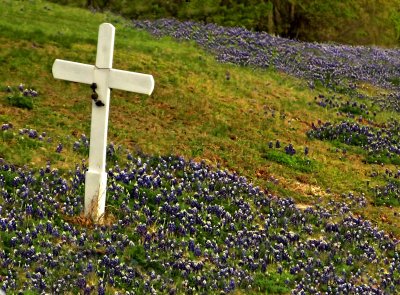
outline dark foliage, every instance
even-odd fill
[[[399,45],[400,33],[400,13],[398,9],[400,5],[399,0],[368,0],[358,1],[346,0],[342,1],[330,0],[309,1],[283,0],[242,0],[238,1],[228,0],[138,0],[134,1],[112,0],[52,0],[58,3],[76,5],[94,10],[110,10],[129,18],[140,19],[176,18],[182,20],[202,21],[208,23],[215,23],[225,26],[239,26],[258,31],[263,31],[289,38],[310,41],[332,41],[350,44],[370,44],[392,46]]]

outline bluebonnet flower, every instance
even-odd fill
[[[284,148],[286,149],[285,150],[286,154],[290,155],[294,155],[296,152],[296,151],[293,146],[294,145],[290,144]]]
[[[4,123],[3,125],[2,123],[2,128],[0,128],[4,131],[8,130],[13,128],[13,125],[10,123]]]
[[[57,146],[56,151],[57,153],[61,153],[61,152],[63,148],[62,142],[61,144],[60,142]]]

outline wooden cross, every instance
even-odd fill
[[[98,38],[96,62],[94,66],[85,64],[56,59],[53,65],[52,70],[54,78],[75,82],[90,84],[96,83],[96,92],[98,96],[97,100],[92,102],[92,112],[90,138],[89,166],[85,176],[85,215],[99,222],[104,215],[107,185],[106,160],[107,136],[110,97],[110,88],[118,89],[150,95],[154,88],[154,80],[151,75],[112,69],[115,30],[114,26],[108,23],[104,23],[100,25]]]

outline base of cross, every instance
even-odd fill
[[[104,217],[106,196],[107,182],[107,172],[91,171],[90,170],[86,172],[85,179],[85,216],[93,220],[94,222],[99,223]]]

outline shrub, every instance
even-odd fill
[[[15,90],[9,86],[7,86],[6,91],[8,94],[7,99],[9,104],[16,107],[21,108],[29,109],[29,110],[33,109],[33,102],[34,98],[38,96],[38,92],[32,88],[25,88],[23,84],[21,84],[16,88],[19,90]]]

